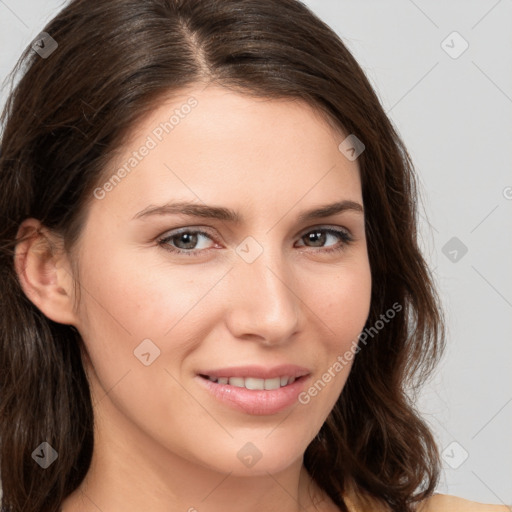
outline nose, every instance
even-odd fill
[[[272,251],[266,247],[254,261],[250,262],[242,257],[236,259],[235,267],[229,274],[229,292],[230,298],[226,313],[228,327],[233,336],[242,339],[258,341],[265,345],[278,345],[285,344],[299,328],[300,313],[302,301],[293,287],[294,280],[293,269],[279,250]]]

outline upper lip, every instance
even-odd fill
[[[203,370],[199,371],[198,374],[216,378],[223,377],[251,377],[265,379],[269,379],[284,376],[294,377],[296,378],[310,374],[310,370],[304,367],[290,364],[283,364],[272,367],[267,367],[255,365],[249,365]]]

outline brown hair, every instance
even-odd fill
[[[414,407],[414,391],[429,377],[444,349],[444,322],[433,280],[417,244],[416,184],[411,159],[363,72],[338,36],[298,0],[73,0],[44,29],[59,45],[46,59],[28,46],[14,70],[24,74],[11,92],[1,119],[3,130],[0,161],[0,305],[0,467],[3,484],[2,511],[53,512],[82,481],[89,468],[93,447],[93,412],[88,384],[81,362],[82,339],[74,327],[53,322],[43,315],[23,293],[12,262],[17,230],[23,220],[32,216],[61,237],[69,251],[78,240],[92,192],[102,181],[110,159],[129,134],[130,128],[164,96],[195,83],[216,83],[236,91],[264,98],[299,98],[318,108],[346,134],[355,134],[366,146],[359,159],[372,283],[371,307],[366,326],[370,330],[396,302],[404,308],[359,351],[345,386],[333,410],[304,455],[305,468],[342,511],[348,511],[343,496],[349,486],[397,512],[411,512],[415,503],[433,493],[440,474],[439,453],[431,432]],[[59,453],[58,460],[44,471],[31,457],[32,451],[45,440]]]

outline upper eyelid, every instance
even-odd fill
[[[167,231],[158,237],[159,242],[160,241],[179,235],[181,233],[185,233],[190,232],[202,234],[208,236],[215,243],[215,236],[210,231],[211,227],[187,226],[172,229]],[[349,228],[342,226],[337,226],[326,224],[315,224],[300,231],[297,236],[301,238],[306,234],[316,229],[327,230],[331,230],[345,232],[351,239],[355,238],[353,233]]]

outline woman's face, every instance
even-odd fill
[[[75,321],[89,354],[85,361],[98,422],[112,437],[152,446],[201,466],[241,475],[274,473],[299,460],[333,407],[347,379],[352,362],[345,354],[353,350],[369,313],[371,282],[363,213],[355,208],[324,215],[301,217],[326,205],[347,201],[363,205],[358,163],[337,149],[346,136],[336,132],[304,102],[254,99],[219,87],[193,88],[163,103],[139,125],[105,180],[95,189],[84,230],[77,248],[81,298]],[[202,374],[212,377],[239,377],[227,383],[208,381]],[[181,213],[175,203],[191,203],[188,213]],[[239,386],[276,388],[280,389],[248,390]],[[207,214],[207,207],[217,209],[217,218]],[[297,376],[295,383],[287,384],[286,376]]]

